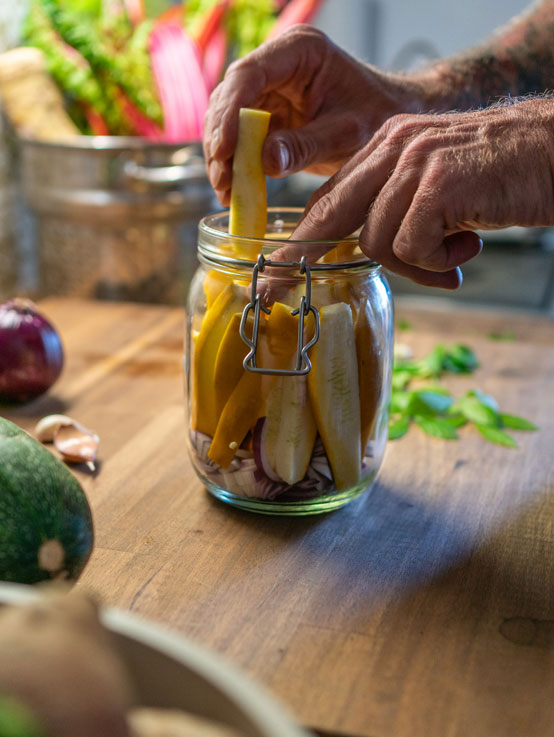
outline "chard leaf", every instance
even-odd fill
[[[500,419],[502,426],[512,429],[520,430],[533,431],[538,430],[538,427],[531,422],[521,417],[514,415],[503,413],[500,414]]]
[[[425,433],[443,439],[459,439],[455,428],[446,420],[442,418],[416,417],[414,421]]]
[[[498,427],[494,427],[490,425],[475,423],[477,430],[490,442],[503,446],[513,448],[517,448],[518,446],[515,440],[507,433]]]
[[[390,422],[388,430],[388,436],[389,440],[397,439],[403,437],[407,432],[409,428],[410,421],[408,417],[401,417],[397,419]]]

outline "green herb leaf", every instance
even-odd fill
[[[420,375],[424,377],[439,377],[443,372],[443,364],[446,354],[446,349],[442,344],[438,344],[426,357],[417,363]]]
[[[477,430],[490,442],[503,446],[513,448],[517,448],[518,446],[516,442],[508,433],[497,427],[475,423]]]
[[[456,430],[447,420],[440,418],[420,417],[416,417],[414,421],[425,433],[443,439],[457,439],[458,437]]]
[[[401,414],[405,413],[411,401],[412,393],[404,391],[394,391],[391,396],[390,411],[391,414]]]
[[[400,390],[405,389],[408,385],[412,378],[412,374],[410,371],[400,370],[395,370],[392,377],[392,386],[393,390]]]
[[[504,413],[500,413],[500,420],[502,425],[511,429],[530,431],[535,431],[539,428],[531,422],[521,417],[514,415]]]
[[[498,413],[499,408],[498,403],[494,397],[485,393],[478,389],[467,392],[467,396],[472,397],[476,397],[482,404],[490,408],[494,412]]]
[[[397,329],[406,331],[411,330],[411,324],[406,320],[399,320],[397,324]]]
[[[408,432],[410,422],[408,417],[400,417],[389,424],[388,432],[388,436],[389,440],[399,439],[404,436]]]
[[[462,373],[471,373],[480,365],[472,349],[467,346],[461,344],[457,344],[450,347],[448,350],[443,363],[444,370],[457,374]]]
[[[451,408],[452,413],[460,413],[468,420],[473,423],[493,427],[499,427],[500,421],[498,413],[475,397],[466,395],[454,403]]]
[[[444,422],[450,424],[452,427],[457,428],[461,427],[467,424],[468,420],[464,416],[460,414],[452,415],[440,419]]]
[[[453,397],[446,395],[441,391],[433,391],[429,389],[424,389],[412,393],[408,409],[409,413],[413,416],[418,415],[441,414],[446,413],[450,408],[454,401]]]

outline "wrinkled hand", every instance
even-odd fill
[[[391,270],[421,284],[453,289],[462,282],[459,266],[480,253],[482,243],[472,229],[492,229],[510,226],[545,226],[554,224],[554,100],[536,99],[504,107],[474,112],[438,115],[399,115],[387,121],[367,144],[312,196],[303,217],[291,239],[310,240],[342,239],[361,227],[360,246],[366,255]],[[298,248],[291,244],[273,254],[282,260],[299,260]]]
[[[212,94],[205,122],[204,149],[211,183],[222,204],[228,204],[234,148],[236,144],[239,107],[262,108],[272,113],[270,129],[263,151],[264,171],[271,176],[278,177],[302,170],[330,176],[370,139],[371,135],[392,114],[421,110],[423,105],[417,94],[423,86],[400,76],[385,74],[354,59],[336,46],[321,32],[309,26],[298,25],[230,66],[223,81]]]

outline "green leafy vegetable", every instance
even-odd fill
[[[409,359],[402,359],[398,360],[395,367],[399,370],[408,372],[420,378],[439,378],[446,372],[461,374],[471,373],[480,365],[473,351],[469,347],[459,344],[447,347],[442,344],[438,344],[425,358],[419,360]]]
[[[459,413],[463,416],[470,422],[477,424],[486,425],[494,427],[499,427],[499,418],[498,413],[482,402],[476,396],[466,395],[456,401],[452,407],[453,411]]]
[[[458,439],[458,435],[455,428],[445,419],[437,417],[415,417],[414,420],[417,425],[426,433],[433,436],[444,439]]]
[[[390,440],[397,439],[405,435],[408,431],[410,423],[410,419],[407,417],[401,417],[396,420],[390,422],[389,427],[388,436]]]
[[[489,441],[503,446],[514,448],[518,448],[516,441],[507,433],[500,428],[487,425],[483,425],[475,422],[475,426],[480,433]]]
[[[445,373],[460,374],[470,374],[480,365],[473,350],[462,344],[447,346],[439,344],[423,360],[395,359],[390,407],[389,440],[398,439],[407,433],[412,422],[427,434],[444,439],[458,439],[458,428],[470,423],[489,441],[506,447],[517,448],[517,443],[505,429],[533,431],[538,429],[533,423],[521,417],[501,412],[495,398],[477,389],[466,392],[462,397],[454,398],[446,388],[436,383]],[[411,382],[432,379],[436,382],[412,389]]]
[[[500,419],[502,426],[512,429],[530,431],[535,431],[538,429],[536,425],[525,419],[521,417],[514,415],[503,413],[500,414]]]
[[[274,24],[276,19],[275,8],[273,0],[236,0],[232,3],[228,16],[228,26],[231,42],[235,49],[235,56],[242,57],[254,49],[264,41],[268,33]]]
[[[87,60],[73,48],[64,42],[53,26],[49,16],[45,13],[40,0],[33,0],[23,28],[24,39],[26,43],[40,49],[44,54],[48,69],[53,78],[69,99],[70,110],[73,111],[72,102],[80,107],[85,116],[89,110],[94,110],[102,119],[110,132],[115,135],[127,135],[133,132],[118,106],[116,102],[113,85],[108,82],[101,84]]]
[[[56,33],[85,59],[102,84],[120,87],[143,114],[154,122],[162,122],[162,113],[151,71],[147,45],[149,25],[140,24],[134,32],[123,7],[120,12],[102,13],[98,23],[87,21],[80,14],[61,6],[58,0],[40,0],[42,8],[49,19]]]

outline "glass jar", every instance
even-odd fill
[[[189,448],[195,470],[210,492],[219,499],[240,508],[272,515],[304,515],[329,511],[340,507],[369,489],[377,476],[386,445],[393,348],[393,312],[389,288],[379,265],[365,258],[355,237],[338,242],[295,242],[288,240],[303,210],[295,208],[270,208],[265,239],[252,239],[228,235],[228,212],[207,216],[199,224],[198,254],[200,265],[190,285],[187,313],[186,366],[188,396]],[[292,243],[297,261],[283,260],[290,257]],[[272,255],[286,245],[290,250]]]

